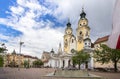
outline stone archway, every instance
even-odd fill
[[[71,60],[68,60],[68,67],[72,66],[71,65]]]

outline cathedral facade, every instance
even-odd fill
[[[68,23],[66,25],[65,33],[63,38],[64,40],[64,46],[62,51],[61,44],[59,44],[59,48],[57,53],[54,52],[53,49],[49,52],[43,52],[42,58],[41,59],[43,60],[44,64],[44,66],[54,67],[61,68],[66,68],[73,65],[72,62],[72,56],[74,55],[72,51],[75,50],[79,51],[84,50],[89,51],[89,52],[91,56],[91,57],[88,63],[88,68],[91,69],[93,68],[93,61],[92,54],[91,49],[92,51],[91,46],[90,31],[90,27],[88,25],[88,19],[86,17],[86,12],[85,14],[84,9],[82,9],[82,11],[80,15],[80,19],[79,19],[77,28],[76,29],[76,35],[73,35],[73,31],[70,21],[68,21]],[[84,69],[85,68],[85,64],[82,64],[81,67],[81,69]]]
[[[78,25],[76,29],[76,36],[73,35],[73,30],[71,26],[71,24],[68,20],[67,27],[65,30],[64,41],[64,52],[67,53],[73,53],[70,51],[75,50],[80,51],[86,47],[89,47],[87,48],[91,47],[91,41],[89,37],[90,35],[90,27],[88,25],[88,21],[86,17],[86,14],[82,8],[82,13],[80,14],[80,18],[78,22]]]

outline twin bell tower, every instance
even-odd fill
[[[82,51],[80,50],[91,47],[91,39],[89,38],[90,36],[90,27],[88,25],[88,19],[86,17],[86,13],[84,12],[84,8],[82,8],[82,11],[80,15],[80,20],[79,18],[78,24],[76,30],[76,34],[74,37],[73,32],[72,26],[69,20],[68,23],[65,25],[67,26],[65,30],[64,39],[64,52],[70,54],[72,53],[72,50]]]

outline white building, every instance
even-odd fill
[[[72,54],[67,54],[67,53],[60,51],[62,52],[58,51],[56,54],[53,50],[53,49],[49,52],[43,52],[42,59],[43,63],[44,61],[44,66],[47,67],[60,68],[67,68],[73,65],[72,63],[72,59],[71,59],[74,54],[70,53]],[[85,53],[87,50],[87,53],[88,51],[91,57],[89,60],[88,65],[88,69],[93,69],[93,63],[94,65],[93,60],[93,56],[92,58],[93,54],[93,53],[91,49],[84,49]],[[81,69],[85,69],[85,64],[82,64],[81,67]],[[61,49],[61,43],[59,46],[59,49]]]

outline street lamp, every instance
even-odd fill
[[[20,70],[20,63],[21,65],[20,60],[21,50],[21,46],[25,43],[20,41],[19,46],[20,44],[19,53],[19,66],[18,70]]]

